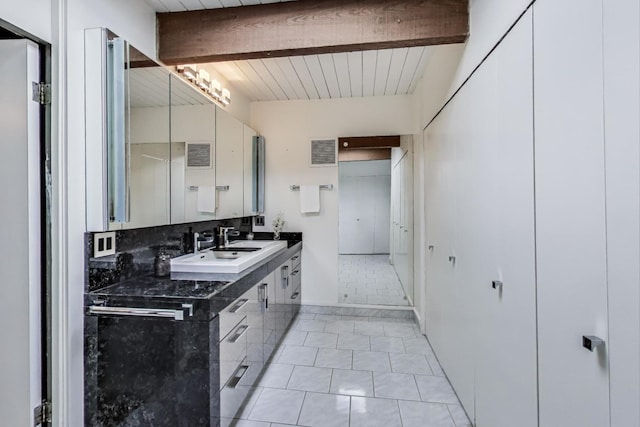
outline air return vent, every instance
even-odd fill
[[[311,139],[310,162],[310,166],[314,167],[331,166],[337,166],[337,139],[322,138],[324,139]]]
[[[197,169],[212,168],[212,144],[207,142],[199,142],[197,143],[186,143],[186,167],[192,169]]]

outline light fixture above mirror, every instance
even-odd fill
[[[228,106],[231,101],[231,94],[229,89],[223,88],[220,82],[215,79],[211,79],[209,73],[203,69],[198,70],[197,65],[195,64],[185,64],[176,66],[176,71],[186,80],[197,87],[213,99],[223,106]]]

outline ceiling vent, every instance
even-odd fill
[[[212,167],[212,144],[208,142],[188,143],[187,141],[186,146],[186,167],[189,169],[208,169]]]
[[[337,139],[333,138],[321,138],[317,139],[311,139],[310,162],[310,167],[316,167],[337,166]]]

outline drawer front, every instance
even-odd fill
[[[289,287],[292,291],[292,293],[296,291],[293,291],[297,289],[300,287],[301,281],[302,272],[300,264],[296,267],[294,267],[290,274],[290,285]]]
[[[245,317],[220,341],[219,352],[220,350],[220,388],[224,387],[227,382],[233,375],[246,358],[247,352],[247,335],[249,326]]]
[[[290,264],[293,270],[294,269],[299,268],[299,267],[301,263],[301,252],[299,252],[290,258]]]
[[[245,294],[236,300],[225,309],[219,313],[219,335],[221,338],[226,336],[231,330],[235,328],[238,324],[246,315],[251,302],[249,296]]]

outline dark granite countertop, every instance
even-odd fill
[[[207,320],[212,318],[245,292],[296,253],[302,249],[302,242],[288,240],[288,247],[270,256],[238,274],[196,273],[175,273],[170,277],[155,277],[151,275],[142,276],[120,282],[85,294],[85,308],[94,305],[99,301],[115,307],[132,306],[144,308],[172,307],[176,304],[188,303],[194,306],[194,315],[192,320]]]

